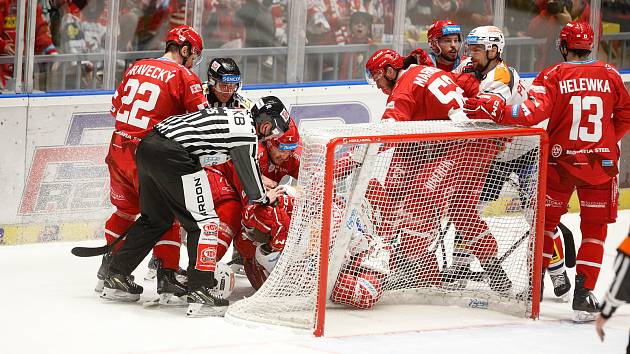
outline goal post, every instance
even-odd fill
[[[253,296],[236,302],[227,310],[226,318],[233,322],[282,326],[323,335],[327,308],[347,305],[362,308],[406,304],[454,305],[494,310],[524,317],[538,318],[541,276],[541,261],[544,219],[547,137],[543,129],[531,128],[506,128],[491,123],[475,122],[426,121],[422,122],[388,122],[346,125],[303,131],[303,150],[298,183],[298,191],[285,248],[269,278]]]

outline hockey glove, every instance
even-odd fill
[[[476,97],[467,99],[464,105],[464,111],[469,119],[490,119],[498,123],[502,122],[505,108],[505,102],[502,97],[494,94],[480,94]]]

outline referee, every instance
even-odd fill
[[[136,154],[136,160],[138,172],[141,215],[128,231],[125,245],[114,255],[101,297],[124,301],[137,301],[144,288],[134,283],[130,275],[148,254],[153,246],[177,218],[188,234],[187,250],[189,259],[187,292],[188,316],[221,315],[227,310],[228,301],[212,295],[216,262],[217,233],[219,225],[219,219],[215,211],[208,179],[203,166],[220,164],[232,160],[243,188],[250,201],[265,205],[271,202],[265,193],[257,159],[258,140],[282,135],[288,129],[290,117],[285,107],[277,97],[267,96],[259,100],[249,112],[243,109],[211,108],[188,114],[172,116],[157,124],[152,132],[140,142]]]

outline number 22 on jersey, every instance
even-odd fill
[[[125,86],[125,91],[129,90],[127,94],[121,98],[122,105],[116,116],[116,120],[146,130],[150,121],[150,117],[144,116],[138,117],[140,110],[147,111],[151,111],[155,108],[160,92],[160,88],[158,85],[148,82],[144,82],[140,84],[139,80],[133,78],[128,80]],[[148,92],[149,96],[147,100],[136,99],[136,95],[144,95]]]
[[[603,116],[603,102],[601,97],[595,96],[572,96],[570,100],[570,104],[572,108],[572,123],[569,136],[569,139],[574,141],[579,140],[587,142],[598,142],[602,137],[602,124],[601,120]],[[588,114],[588,123],[592,123],[592,132],[589,132],[589,127],[581,126],[583,110],[591,111],[593,105],[595,108],[595,114]]]

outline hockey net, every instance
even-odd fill
[[[311,331],[318,336],[323,335],[326,307],[348,305],[360,308],[393,304],[437,304],[490,309],[525,317],[537,317],[540,287],[543,209],[546,138],[541,129],[508,129],[489,123],[474,122],[426,121],[422,122],[390,122],[346,125],[302,131],[303,149],[298,182],[298,193],[284,250],[266,282],[253,296],[236,302],[229,307],[225,317],[234,322],[284,326]]]

